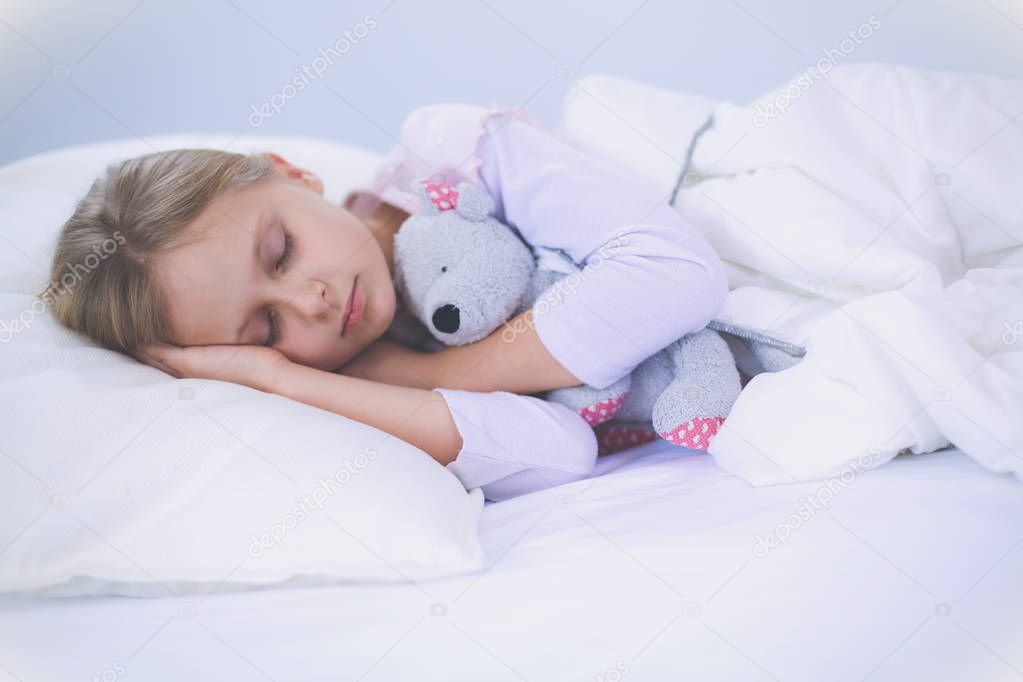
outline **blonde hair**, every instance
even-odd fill
[[[81,333],[107,349],[131,353],[141,345],[172,342],[166,302],[157,282],[154,265],[160,255],[190,240],[189,226],[207,206],[229,189],[275,179],[275,166],[266,154],[238,154],[210,149],[180,149],[153,153],[109,165],[104,176],[95,181],[61,229],[53,260],[50,281],[41,294],[60,324]]]

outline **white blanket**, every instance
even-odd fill
[[[1023,169],[1023,81],[874,64],[842,65],[825,74],[812,68],[746,107],[604,77],[583,78],[567,97],[560,133],[574,144],[649,176],[668,196],[678,186],[675,207],[709,239],[727,265],[732,291],[720,318],[807,346],[804,361],[784,372],[758,375],[747,385],[709,450],[720,466],[756,485],[811,479],[840,470],[875,467],[904,451],[929,452],[953,443],[992,471],[1023,473]],[[688,176],[679,177],[694,133],[712,115],[712,125],[694,142]]]

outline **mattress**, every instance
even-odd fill
[[[0,599],[0,679],[41,680],[97,679],[178,680],[769,680],[1019,680],[1023,664],[1023,488],[1008,475],[992,474],[956,449],[899,457],[880,469],[820,482],[755,488],[718,469],[709,457],[657,441],[600,459],[596,477],[485,506],[480,531],[491,562],[482,574],[432,581],[211,593],[203,597],[142,599],[108,598]]]

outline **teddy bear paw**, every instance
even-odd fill
[[[666,440],[676,445],[696,450],[706,450],[726,417],[717,417],[697,417],[685,422],[670,430],[664,431],[659,431],[659,435]]]
[[[604,423],[616,415],[628,396],[631,385],[631,375],[628,374],[606,387],[599,389],[586,385],[580,385],[556,389],[549,392],[545,396],[548,401],[563,405],[582,417],[592,427]]]
[[[599,401],[593,404],[580,409],[579,414],[591,427],[595,427],[611,419],[618,411],[625,399],[627,394],[623,393]]]

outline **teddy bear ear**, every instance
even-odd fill
[[[437,214],[440,212],[428,194],[426,186],[431,179],[427,177],[415,179],[409,186],[410,192],[416,196],[421,207],[421,213],[428,214]]]
[[[460,216],[472,221],[481,222],[491,215],[495,208],[493,200],[484,188],[466,181],[462,181],[457,184],[458,199],[457,212]]]

